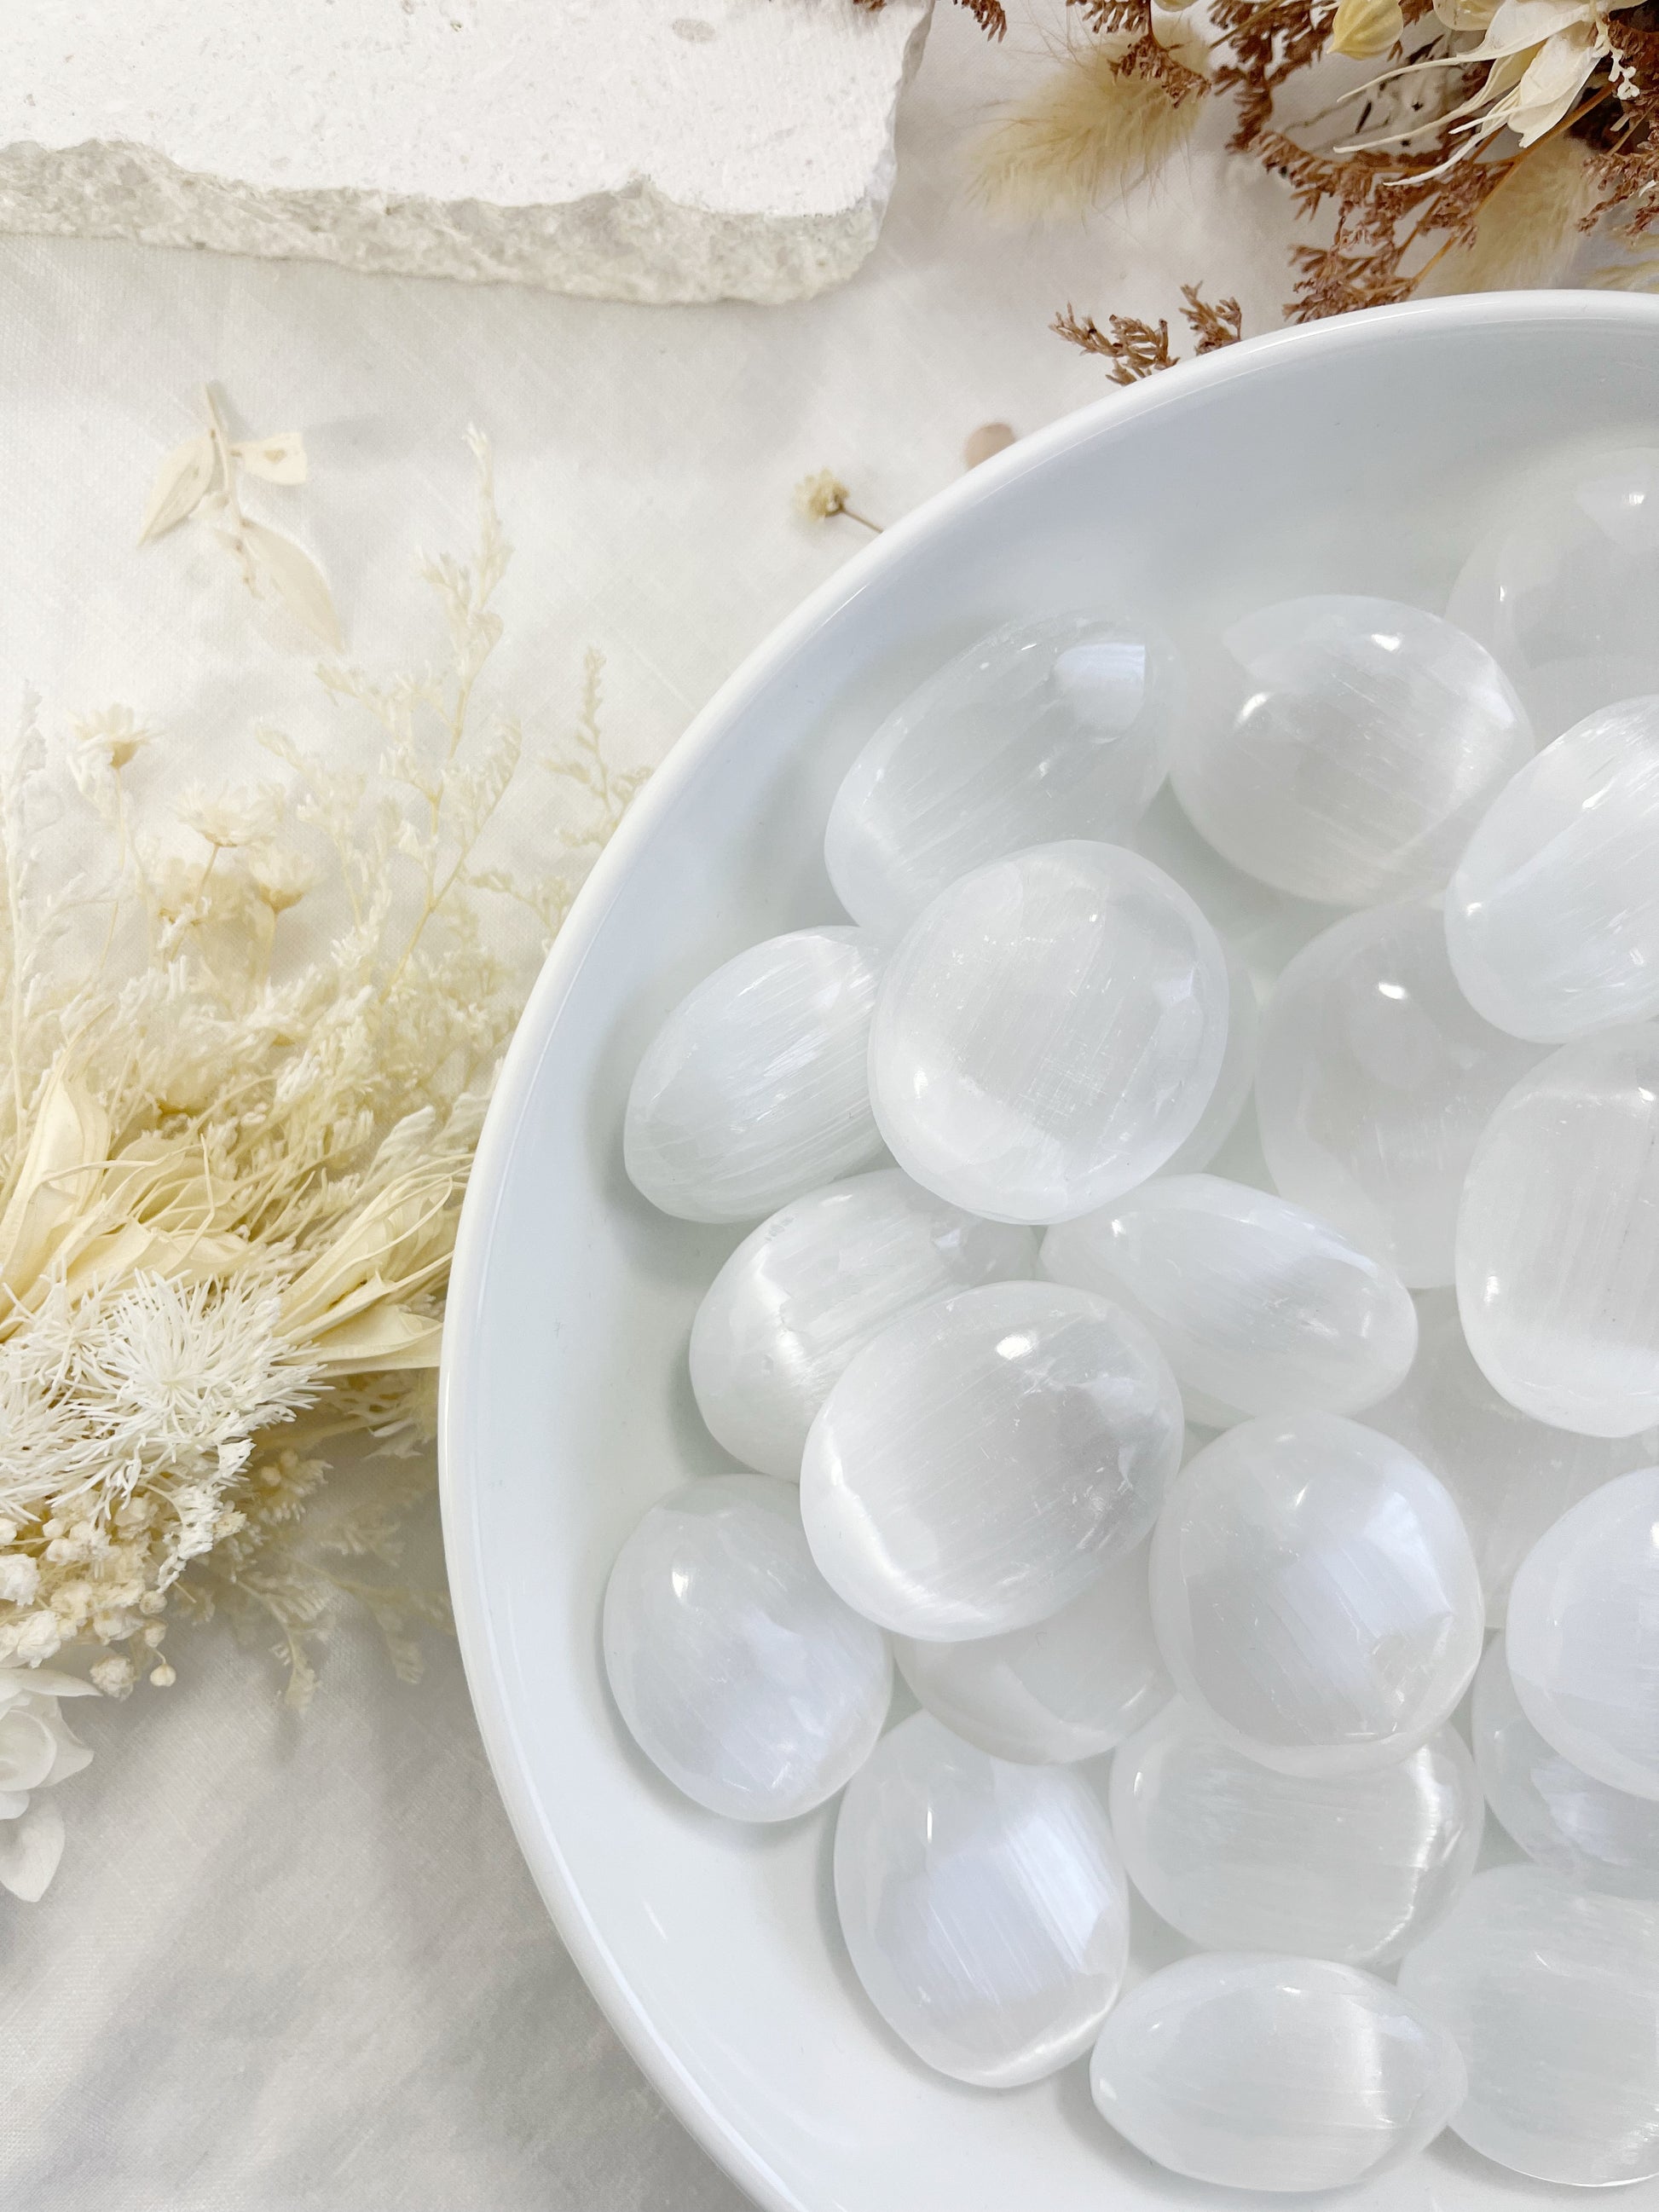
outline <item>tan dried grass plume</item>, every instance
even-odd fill
[[[974,191],[985,205],[1019,219],[1079,213],[1156,173],[1192,133],[1203,105],[1203,49],[1184,26],[1170,25],[1168,51],[1180,67],[1170,74],[1178,81],[1190,73],[1191,82],[1178,94],[1157,73],[1120,67],[1131,42],[1119,34],[1078,47],[1024,99],[1009,106],[982,137],[975,153]]]
[[[1517,289],[1548,283],[1559,277],[1595,195],[1588,149],[1580,141],[1562,134],[1516,160],[1509,173],[1480,206],[1472,240],[1449,248],[1428,269],[1415,289],[1419,297]]]

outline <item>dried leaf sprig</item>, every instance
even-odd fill
[[[484,699],[502,623],[494,601],[511,556],[497,517],[489,447],[476,436],[479,533],[472,557],[424,564],[446,631],[447,662],[386,680],[341,663],[319,672],[343,724],[325,757],[265,730],[273,780],[252,788],[185,791],[161,821],[138,784],[165,741],[123,707],[49,735],[34,708],[0,755],[0,1003],[9,1070],[0,1084],[0,1668],[37,1668],[62,1651],[90,1653],[92,1683],[111,1695],[174,1676],[163,1647],[173,1618],[228,1609],[283,1654],[295,1703],[311,1693],[316,1639],[343,1603],[364,1604],[381,1624],[400,1672],[418,1668],[420,1623],[443,1619],[442,1599],[396,1581],[399,1514],[428,1486],[443,1294],[458,1214],[489,1079],[538,954],[640,780],[610,769],[599,738],[599,664],[590,657],[577,731],[563,748],[537,745]],[[526,768],[550,778],[568,804],[565,849],[543,878],[526,882],[489,858],[489,832]],[[538,921],[519,957],[492,950],[485,909],[507,897]],[[331,1472],[342,1449],[379,1452],[362,1493],[331,1498]],[[72,883],[46,856],[75,805],[87,864]],[[349,717],[371,734],[365,766],[349,766]],[[307,940],[289,941],[290,916],[324,902]],[[191,479],[180,465],[171,503],[183,514]]]
[[[231,441],[217,396],[204,387],[207,428],[168,454],[157,473],[139,530],[140,544],[157,539],[193,516],[204,521],[234,560],[248,592],[257,598],[268,585],[308,633],[337,651],[342,641],[339,623],[326,580],[311,556],[292,539],[245,514],[238,485],[240,472],[285,487],[305,483],[309,468],[301,433],[288,432],[261,439]]]
[[[1089,317],[1079,317],[1070,305],[1053,325],[1056,331],[1085,351],[1100,356],[1109,362],[1112,381],[1126,386],[1176,364],[1181,357],[1171,351],[1168,319],[1161,319],[1156,325],[1134,319],[1112,315],[1104,331]],[[1242,335],[1242,312],[1238,301],[1230,298],[1213,303],[1205,301],[1198,286],[1182,286],[1184,302],[1182,313],[1198,341],[1194,352],[1200,356],[1237,342]]]

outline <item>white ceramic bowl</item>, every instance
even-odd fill
[[[514,1036],[477,1159],[450,1289],[441,1427],[445,1533],[462,1650],[489,1755],[520,1844],[561,1934],[613,2023],[668,2103],[738,2182],[775,2212],[1070,2212],[1242,2200],[1164,2175],[1117,2139],[1092,2111],[1083,2066],[1017,2092],[975,2093],[927,2072],[881,2027],[839,1951],[828,1878],[833,1808],[775,1831],[725,1824],[678,1798],[635,1751],[607,1698],[599,1662],[599,1607],[611,1559],[646,1504],[688,1473],[723,1463],[699,1423],[686,1377],[685,1344],[695,1304],[741,1230],[700,1228],[659,1217],[631,1189],[621,1166],[622,1109],[632,1067],[663,1012],[696,978],[755,939],[836,915],[820,860],[823,822],[841,773],[881,713],[944,658],[1001,620],[1084,601],[1148,605],[1200,623],[1296,588],[1377,592],[1441,606],[1471,529],[1469,502],[1530,454],[1580,437],[1651,442],[1659,422],[1659,300],[1566,292],[1432,301],[1263,337],[1107,398],[973,472],[853,559],[722,689],[652,781],[580,897]],[[1346,2199],[1372,2212],[1512,2212],[1570,2196],[1486,2166],[1447,2136],[1425,2159]]]

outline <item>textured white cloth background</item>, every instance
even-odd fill
[[[943,6],[902,120],[899,186],[879,248],[848,288],[794,308],[638,307],[107,246],[0,240],[0,713],[31,680],[60,714],[121,698],[166,726],[172,754],[205,775],[247,773],[246,727],[263,714],[339,748],[351,726],[319,714],[303,649],[243,599],[223,558],[191,530],[139,555],[131,537],[157,458],[188,430],[198,385],[219,380],[244,433],[303,428],[314,459],[312,484],[262,499],[259,512],[306,538],[331,576],[354,655],[377,664],[424,635],[412,548],[465,545],[471,492],[461,431],[476,421],[495,438],[502,510],[519,554],[506,590],[505,691],[541,739],[571,720],[585,647],[607,655],[605,726],[618,762],[656,759],[741,656],[861,538],[854,524],[799,522],[788,494],[804,473],[833,465],[870,514],[896,518],[958,473],[963,437],[988,418],[1028,431],[1107,390],[1101,368],[1047,333],[1056,307],[1173,314],[1184,277],[1242,297],[1248,330],[1270,326],[1285,292],[1283,198],[1255,168],[1223,161],[1216,125],[1156,196],[1116,215],[1032,234],[995,230],[962,198],[963,142],[990,101],[1042,60],[1030,33],[988,51],[960,11]],[[59,1796],[70,1837],[58,1883],[35,1908],[0,1898],[0,2012],[5,2025],[0,2195],[40,2212],[735,2212],[744,2200],[665,2112],[610,2033],[549,1926],[495,1799],[453,1647],[436,1640],[422,1687],[392,1681],[371,1631],[337,1633],[310,1715],[284,1712],[275,1665],[217,1631],[174,1632],[177,1686],[73,1714],[98,1756]]]

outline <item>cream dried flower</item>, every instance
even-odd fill
[[[10,1729],[20,1775],[40,1766],[42,1740],[17,1678],[55,1698],[40,1666],[63,1650],[88,1652],[88,1692],[126,1696],[142,1670],[157,1687],[175,1679],[161,1648],[172,1619],[228,1608],[276,1642],[297,1704],[311,1692],[315,1643],[340,1605],[361,1602],[380,1623],[399,1674],[419,1672],[419,1625],[447,1619],[442,1600],[398,1580],[398,1516],[428,1489],[444,1288],[462,1194],[493,1068],[520,1006],[540,943],[510,961],[489,951],[483,907],[507,897],[534,915],[544,944],[641,779],[608,765],[599,741],[599,664],[591,657],[575,736],[561,750],[532,750],[512,718],[488,713],[488,663],[501,633],[493,601],[511,557],[497,519],[488,447],[478,438],[479,537],[473,559],[427,563],[451,653],[449,669],[377,680],[344,665],[319,672],[332,701],[362,715],[379,780],[303,752],[275,731],[258,733],[288,784],[183,795],[169,837],[130,821],[119,772],[149,733],[127,708],[84,719],[56,752],[31,711],[0,761],[0,988],[12,1048],[0,1089],[0,1772]],[[568,843],[541,882],[487,864],[487,838],[527,758],[569,797]],[[311,888],[313,861],[275,840],[286,818],[330,856],[343,928],[306,959],[283,946],[281,920]],[[44,868],[41,834],[80,787],[105,849],[82,882],[65,887]],[[33,1807],[0,1850],[0,1881],[42,1887],[62,1842],[52,1808]],[[362,1496],[335,1510],[325,1500],[335,1450],[354,1442],[390,1457]],[[267,473],[295,464],[297,441],[262,453]],[[61,1753],[36,1788],[70,1771],[71,1748],[55,1733]],[[193,859],[174,849],[180,828],[205,844]]]
[[[850,490],[831,471],[825,469],[803,478],[794,488],[793,505],[803,520],[823,521],[843,515],[878,535],[883,527],[849,505]]]
[[[55,1802],[38,1802],[38,1793],[83,1770],[93,1756],[62,1719],[58,1708],[62,1698],[95,1694],[90,1684],[67,1674],[0,1667],[0,1885],[23,1901],[36,1902],[48,1887],[62,1858],[65,1824]]]

